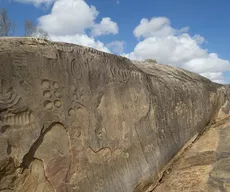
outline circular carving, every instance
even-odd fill
[[[127,153],[123,152],[122,155],[122,157],[126,159],[129,158],[129,153]]]
[[[59,89],[60,85],[59,87],[59,84],[56,82],[53,83],[53,87],[55,90]]]
[[[84,100],[84,95],[82,93],[80,96],[81,100]]]
[[[50,84],[49,80],[43,80],[41,83],[43,89],[49,89],[50,88]]]
[[[52,93],[48,90],[47,90],[43,92],[43,96],[46,98],[48,98],[48,99],[52,97]]]
[[[55,100],[54,103],[55,107],[60,108],[62,106],[62,102],[59,100]]]
[[[74,58],[71,62],[71,70],[72,74],[75,78],[80,79],[82,78],[82,68],[80,64],[77,64],[75,59]]]
[[[75,135],[76,137],[80,137],[81,135],[81,129],[79,128],[78,127],[75,133]]]
[[[68,115],[71,116],[74,114],[74,109],[72,108],[70,108],[68,112]]]
[[[50,100],[46,100],[44,103],[44,108],[48,110],[54,109],[53,108],[53,104]]]
[[[102,139],[103,135],[104,134],[100,131],[98,134],[98,138],[101,139]]]
[[[61,96],[60,92],[56,91],[55,90],[54,94],[56,98],[60,98]]]
[[[131,95],[133,101],[137,101],[138,99],[138,95],[132,94],[134,95]]]

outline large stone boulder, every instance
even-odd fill
[[[17,191],[21,192],[30,191],[40,192],[44,191],[71,192],[127,192],[150,191],[157,183],[167,165],[189,140],[202,132],[205,126],[213,122],[217,116],[224,117],[229,113],[229,88],[212,82],[205,78],[193,73],[166,65],[136,62],[125,58],[98,51],[94,49],[70,44],[54,43],[43,40],[28,38],[2,38],[0,42],[0,191]],[[221,106],[225,114],[218,112]]]

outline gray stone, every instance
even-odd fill
[[[196,74],[170,66],[146,62],[142,63],[92,49],[76,45],[50,42],[43,40],[28,38],[1,38],[0,43],[0,129],[0,190],[24,191],[91,192],[127,192],[150,191],[158,182],[166,165],[179,151],[189,139],[203,131],[204,127],[215,119],[220,108],[229,98],[229,87],[214,83],[207,79]]]

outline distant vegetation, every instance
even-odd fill
[[[13,34],[15,30],[15,23],[12,22],[8,15],[8,13],[6,9],[1,9],[0,12],[0,36],[9,36]]]
[[[156,63],[157,63],[157,61],[153,59],[146,59],[145,62]]]
[[[4,9],[0,9],[0,36],[4,37],[5,36],[10,36],[14,35],[16,27],[16,25],[10,18],[6,9],[2,8]],[[39,27],[34,24],[32,20],[26,19],[24,23],[24,36],[27,37],[36,37],[41,38],[48,39],[48,33]]]

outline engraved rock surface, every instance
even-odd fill
[[[228,118],[223,120],[218,123],[213,125],[206,131],[185,150],[165,173],[161,181],[158,185],[152,192],[161,192],[165,191],[170,192],[179,192],[177,191],[186,192],[229,192],[230,190],[229,186],[230,180],[230,144],[229,140],[230,136],[230,119]]]
[[[166,166],[170,161],[192,137],[198,135],[210,123],[218,119],[217,115],[221,107],[225,114],[229,112],[229,87],[214,83],[207,79],[191,72],[165,65],[131,61],[125,58],[98,51],[94,49],[71,44],[55,43],[43,40],[30,38],[0,38],[0,191],[69,192],[128,192],[151,191],[160,179]],[[210,161],[214,158],[212,153],[204,153],[200,158],[204,156],[210,157]],[[213,170],[214,175],[223,168],[217,165]],[[230,186],[227,182],[226,189]]]

